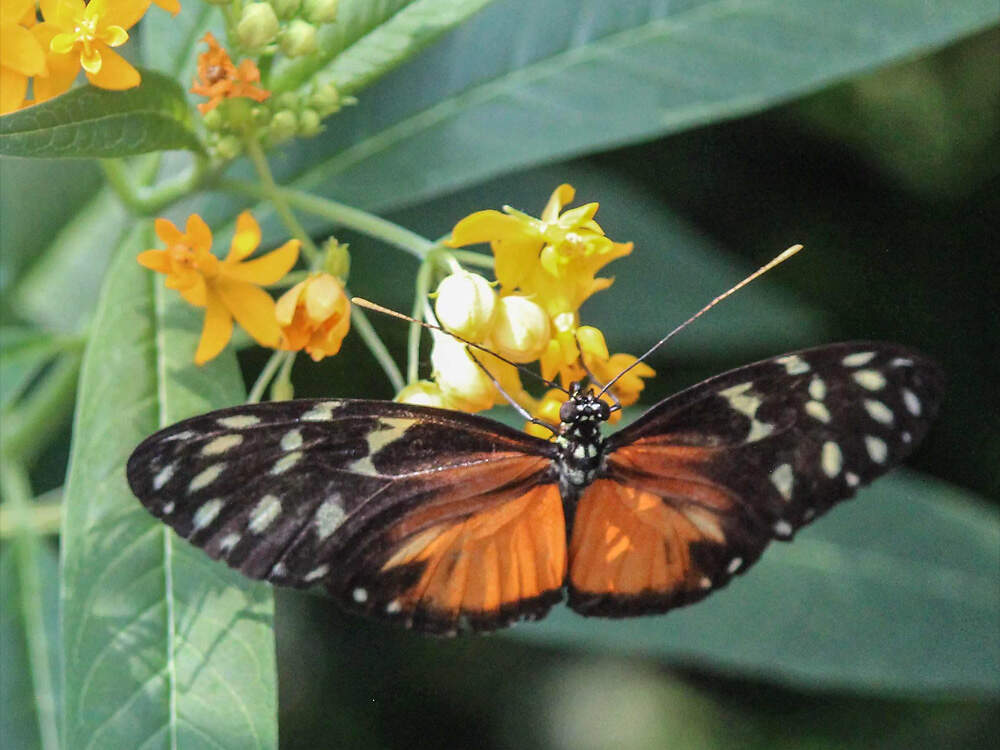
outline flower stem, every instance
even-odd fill
[[[280,351],[275,351],[271,356],[252,387],[247,397],[246,403],[251,404],[259,403],[267,387],[285,358],[290,356],[294,356],[294,352]]]
[[[137,186],[121,159],[100,159],[99,163],[107,181],[119,198],[133,213],[143,216],[149,216],[160,212],[169,205],[192,193],[209,177],[208,162],[204,156],[196,154],[194,163],[186,172],[153,187]]]
[[[3,452],[5,456],[29,464],[46,445],[55,432],[62,428],[76,393],[76,388],[82,357],[78,350],[66,354],[58,360],[40,384],[15,408],[5,415],[2,424]]]
[[[352,324],[384,371],[393,388],[397,392],[403,388],[404,384],[403,376],[398,367],[372,325],[364,311],[356,305],[351,305],[351,318]],[[345,288],[345,293],[349,299],[353,296],[350,291]]]
[[[23,627],[27,650],[31,682],[34,694],[42,750],[59,750],[56,717],[55,693],[52,678],[51,645],[47,640],[42,598],[42,584],[39,569],[39,541],[30,523],[29,514],[31,491],[30,482],[24,465],[5,456],[0,465],[0,486],[4,499],[4,507],[11,510],[17,531],[13,542]]]
[[[275,190],[288,204],[308,213],[318,216],[336,224],[385,242],[407,252],[421,260],[436,246],[434,242],[397,224],[365,211],[334,201],[290,188],[276,186]],[[272,195],[265,186],[241,180],[223,179],[216,183],[219,188],[232,192],[259,198],[271,199]]]

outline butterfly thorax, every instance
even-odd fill
[[[609,418],[609,406],[589,392],[585,393],[574,387],[570,400],[563,404],[560,410],[560,428],[555,442],[559,447],[558,468],[562,487],[574,494],[581,488],[587,486],[596,478],[604,460],[604,439],[601,434],[599,426]]]

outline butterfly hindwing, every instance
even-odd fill
[[[938,409],[944,379],[938,367],[920,355],[897,345],[860,342],[819,347],[760,362],[714,377],[663,401],[608,440],[604,476],[582,492],[570,545],[569,604],[582,614],[612,616],[659,612],[701,599],[755,562],[771,539],[788,539],[802,526],[900,462],[922,438]]]
[[[186,420],[153,435],[138,447],[128,463],[129,485],[147,508],[186,539],[249,576],[296,587],[321,586],[350,609],[403,622],[418,629],[446,633],[465,623],[475,629],[492,629],[524,616],[540,616],[559,598],[566,564],[564,519],[552,467],[552,445],[487,419],[450,411],[378,401],[342,400],[299,400],[233,407]]]

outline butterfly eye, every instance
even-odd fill
[[[610,417],[610,410],[608,406],[605,402],[601,401],[597,401],[597,414],[598,418],[602,421],[607,421]]]
[[[574,417],[576,413],[576,404],[572,401],[567,401],[561,405],[559,412],[560,421],[564,423],[570,422]]]

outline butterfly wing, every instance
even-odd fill
[[[798,529],[903,460],[924,435],[937,412],[943,388],[943,374],[933,362],[898,345],[860,342],[833,345],[800,351],[740,368],[710,379],[665,400],[608,440],[606,471],[581,495],[570,543],[569,604],[581,614],[613,617],[658,612],[699,600],[754,564],[771,539],[789,540]]]
[[[300,400],[234,407],[191,418],[152,435],[137,448],[128,462],[128,483],[149,511],[186,539],[250,577],[296,587],[321,586],[350,609],[395,620],[427,632],[450,632],[461,626],[486,630],[526,617],[539,617],[559,598],[566,567],[565,521],[551,460],[551,444],[483,418],[444,410],[378,401],[343,400],[308,401]]]

